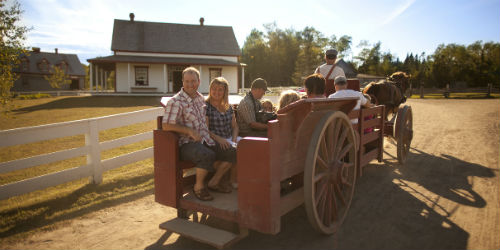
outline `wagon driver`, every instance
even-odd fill
[[[324,76],[326,84],[325,85],[325,90],[324,95],[327,97],[335,92],[334,85],[334,79],[339,76],[345,77],[345,74],[342,68],[338,66],[336,62],[338,51],[334,49],[329,49],[325,51],[325,55],[324,60],[325,58],[326,63],[321,65],[317,67],[314,73],[320,74]]]

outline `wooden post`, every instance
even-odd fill
[[[488,83],[487,98],[491,98],[492,86],[492,84],[490,83]]]
[[[424,82],[421,82],[420,85],[420,98],[423,99],[424,97]]]
[[[409,94],[410,99],[412,95],[412,82],[410,82],[410,83],[409,90],[410,88]]]
[[[444,91],[444,96],[445,98],[449,98],[450,94],[450,91],[449,84],[446,84],[445,93]]]
[[[102,175],[101,160],[99,140],[99,132],[98,128],[97,119],[91,119],[88,123],[88,130],[85,136],[85,145],[90,146],[90,151],[87,155],[87,163],[92,170],[91,182],[94,184],[98,184],[102,183]]]

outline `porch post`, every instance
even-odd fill
[[[167,66],[165,63],[163,66],[163,73],[164,89],[164,93],[167,93],[168,91],[168,86],[167,71]]]
[[[128,89],[128,93],[131,93],[131,88],[130,77],[131,79],[130,73],[131,75],[130,70],[130,63],[128,63],[127,66],[128,73],[127,76]]]
[[[93,91],[93,69],[94,65],[91,63],[89,63],[89,89],[92,94]]]
[[[104,84],[105,86],[104,88],[106,91],[108,86],[107,85],[108,71],[105,71],[104,74]]]
[[[96,65],[96,92],[100,92],[99,87],[101,84],[100,69],[98,65]]]
[[[242,67],[242,76],[241,80],[242,78],[241,87],[241,92],[244,93],[244,81],[245,83],[244,79],[245,81],[244,76],[244,67]]]

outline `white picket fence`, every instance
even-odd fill
[[[85,135],[85,147],[73,148],[41,155],[0,163],[0,174],[67,159],[87,155],[86,165],[68,169],[0,186],[0,200],[57,185],[90,176],[92,182],[98,184],[102,182],[102,173],[106,171],[139,161],[153,157],[153,148],[151,147],[101,161],[101,152],[110,149],[146,140],[152,139],[152,131],[133,135],[109,141],[99,142],[99,131],[154,120],[159,115],[163,115],[162,107],[102,117],[67,122],[0,131],[0,147],[6,147],[83,134]]]

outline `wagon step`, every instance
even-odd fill
[[[248,234],[248,229],[240,230],[240,234],[237,234],[198,223],[190,221],[186,219],[176,218],[173,219],[160,224],[159,228],[174,232],[186,237],[215,247],[221,249],[230,245],[247,236]]]

